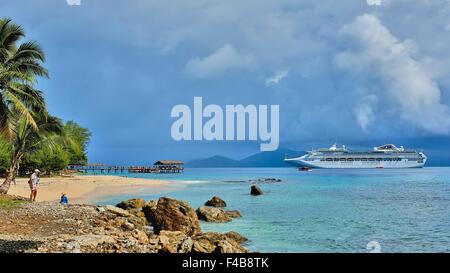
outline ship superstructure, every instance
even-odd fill
[[[335,144],[332,147],[319,149],[310,151],[306,154],[300,157],[294,158],[285,158],[285,162],[286,162],[297,167],[320,168],[418,168],[423,167],[426,162],[427,158],[423,152],[412,150],[405,150],[402,145],[399,148],[392,144],[386,144],[378,147],[374,147],[373,151],[354,151],[348,150],[345,146],[339,147]]]

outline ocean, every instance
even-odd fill
[[[100,200],[98,204],[115,204],[125,199],[139,197],[148,200],[166,196],[188,201],[194,208],[201,206],[214,195],[218,195],[228,203],[227,209],[239,210],[243,217],[228,223],[201,223],[203,231],[237,231],[249,239],[246,247],[253,251],[266,252],[370,252],[368,245],[376,244],[381,252],[450,252],[450,168],[431,167],[418,169],[375,169],[345,170],[315,169],[310,172],[301,172],[293,168],[200,168],[186,169],[184,174],[122,174],[125,176],[171,180],[174,185],[160,192],[142,190],[139,194],[131,196],[116,196]],[[257,183],[265,194],[260,196],[250,196],[251,181],[260,178],[277,178],[283,181],[272,183]]]

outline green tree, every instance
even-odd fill
[[[91,132],[86,128],[82,127],[73,121],[67,121],[64,126],[63,131],[62,138],[62,142],[70,157],[69,160],[69,164],[86,164],[88,159],[87,152],[87,147],[90,141],[91,136]]]
[[[12,138],[12,127],[14,127],[14,115],[18,113],[26,118],[28,122],[34,129],[38,129],[35,119],[35,113],[44,111],[46,107],[42,92],[34,88],[37,77],[48,77],[48,71],[41,65],[45,60],[45,54],[39,45],[33,41],[27,41],[19,44],[20,40],[25,37],[25,33],[22,27],[14,23],[8,18],[0,19],[0,134],[8,138]]]
[[[69,164],[70,160],[70,154],[65,150],[63,146],[59,144],[56,144],[52,147],[46,146],[40,149],[33,153],[25,155],[21,164],[19,174],[27,174],[31,172],[36,168],[40,170],[44,173],[51,174],[63,170]]]
[[[16,123],[15,121],[16,126],[13,129],[13,138],[11,141],[12,152],[11,153],[11,161],[7,171],[5,180],[0,187],[0,193],[7,193],[11,183],[16,176],[21,162],[25,154],[32,154],[45,147],[53,148],[59,135],[62,133],[63,126],[61,120],[55,117],[46,114],[42,114],[35,119],[38,129],[35,129],[25,117],[20,117]]]
[[[87,164],[87,154],[86,150],[90,139],[91,134],[88,129],[84,128],[72,121],[68,121],[64,125],[61,133],[54,136],[52,148],[45,146],[40,149],[35,151],[32,153],[26,153],[22,161],[19,172],[21,175],[26,174],[37,168],[48,174],[54,174],[64,169],[70,164]]]

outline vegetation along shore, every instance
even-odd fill
[[[27,175],[38,167],[44,174],[50,175],[61,172],[68,164],[83,164],[87,162],[87,154],[86,150],[91,134],[88,129],[82,127],[73,121],[64,122],[59,118],[49,113],[43,91],[36,88],[39,78],[49,78],[49,73],[44,65],[45,59],[45,52],[36,41],[25,40],[26,34],[23,28],[8,18],[2,18],[0,22],[0,174],[4,179],[0,186],[0,193],[7,194],[17,175]]]

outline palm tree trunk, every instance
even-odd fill
[[[12,163],[6,174],[6,176],[5,180],[1,186],[0,187],[0,194],[7,194],[9,190],[11,183],[16,177],[18,171],[19,163],[22,157],[23,156],[17,155],[13,158]]]

